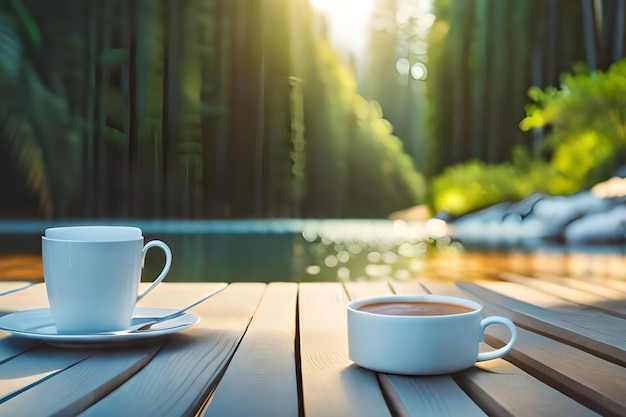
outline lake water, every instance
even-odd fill
[[[386,220],[305,220],[285,219],[281,220],[131,221],[42,221],[0,222],[0,251],[1,255],[22,254],[40,255],[40,237],[47,227],[87,224],[116,224],[137,226],[143,230],[146,241],[156,239],[165,241],[173,251],[173,264],[166,281],[352,281],[388,279],[403,280],[415,278],[423,269],[425,256],[434,251],[454,249],[455,245],[445,234],[444,225],[437,221],[420,223]],[[156,276],[163,263],[163,255],[158,251],[149,251],[143,279]]]
[[[480,278],[506,271],[533,275],[551,273],[593,277],[611,276],[623,279],[626,268],[626,249],[624,245],[568,247],[550,242],[531,242],[513,247],[464,247],[448,238],[443,223],[435,221],[420,223],[384,220],[284,220],[183,221],[0,221],[0,279],[41,279],[41,236],[47,227],[87,224],[111,224],[136,226],[142,228],[146,240],[161,239],[172,248],[173,264],[166,281],[295,281],[299,282],[316,281],[409,280],[422,276],[448,276],[454,279]],[[158,274],[164,262],[161,251],[149,251],[143,280],[150,280]]]

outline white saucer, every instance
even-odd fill
[[[17,336],[44,341],[49,344],[64,347],[72,347],[108,345],[123,342],[136,342],[180,331],[197,323],[201,319],[197,315],[186,313],[177,318],[156,324],[148,330],[134,333],[120,334],[59,334],[50,313],[49,308],[41,308],[11,313],[0,317],[0,329]],[[132,318],[165,316],[176,311],[175,309],[155,308],[147,308],[137,307]]]

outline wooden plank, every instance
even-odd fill
[[[393,282],[391,285],[394,292],[398,294],[415,294],[434,293],[420,281],[414,280],[415,281],[403,282]],[[443,286],[455,288],[451,283],[446,283],[442,282]]]
[[[614,289],[623,293],[626,293],[626,280],[617,279],[611,278],[603,278],[596,281],[599,283],[606,286],[606,287]]]
[[[474,367],[455,374],[454,378],[476,403],[490,415],[507,416],[527,416],[531,417],[539,415],[546,416],[578,415],[583,416],[597,414],[549,385],[543,383],[535,377],[502,359],[477,363]],[[498,315],[507,316],[507,310],[495,305],[485,302],[470,294],[465,293],[451,283],[421,278],[421,284],[431,292],[440,294],[472,299],[484,305],[484,315]],[[527,338],[539,336],[518,327],[518,341],[513,349],[515,353]],[[490,342],[500,347],[509,336],[507,330],[501,330],[500,326],[491,326],[487,328],[489,335],[495,329],[500,330],[500,338],[497,342],[488,338]],[[560,349],[562,344],[543,338],[552,343],[551,348]],[[396,287],[399,292],[412,290],[405,285]],[[617,366],[605,361],[598,362],[600,366]],[[588,354],[567,346],[574,351],[584,355]],[[511,357],[511,352],[506,358]]]
[[[0,330],[0,364],[1,364],[41,344],[41,342],[35,340],[11,336]]]
[[[7,416],[36,417],[44,415],[51,416],[59,416],[76,415],[98,400],[105,396],[126,380],[149,361],[158,350],[159,345],[150,347],[130,348],[101,352],[77,363],[67,364],[64,369],[52,374],[50,378],[44,378],[37,384],[0,404],[0,416]],[[85,352],[48,350],[43,352],[48,359],[44,362],[52,361],[57,362],[60,358],[67,357],[72,361],[74,355],[85,355]],[[33,372],[29,369],[40,360],[26,360],[26,367],[22,372]],[[94,352],[88,352],[87,357]]]
[[[343,283],[345,289],[350,299],[353,300],[386,294],[391,294],[391,288],[389,283],[382,281],[373,281],[371,282],[347,282]]]
[[[597,281],[601,284],[619,291],[623,293],[626,293],[626,280],[621,279],[609,278],[602,278]]]
[[[10,293],[1,297],[0,298],[0,315],[12,312],[36,308],[49,307],[45,285],[41,284],[31,286],[24,290]],[[17,284],[14,282],[0,282],[0,292],[18,287],[23,286],[23,283]]]
[[[465,292],[473,295],[484,301],[504,306],[512,313],[510,318],[517,323],[536,332],[561,340],[626,367],[626,322],[622,319],[605,314],[595,309],[578,306],[545,294],[539,291],[516,284],[503,282],[496,283],[490,282],[481,282],[480,284],[460,282],[456,284]]]
[[[490,415],[505,417],[552,417],[572,416],[583,417],[600,415],[551,387],[534,378],[514,365],[501,359],[478,363],[475,367],[454,375],[455,379],[464,390]]]
[[[610,282],[615,277],[619,280],[623,275],[623,271],[626,266],[626,258],[620,253],[594,253],[586,251],[585,252],[583,247],[581,252],[571,252],[562,257],[561,263],[566,267],[559,271],[554,271],[538,270],[532,271],[532,275],[538,273],[542,275],[551,273],[558,276],[566,276],[586,280],[590,280]],[[520,271],[510,271],[515,272],[523,273]]]
[[[582,277],[574,278],[566,276],[561,276],[550,274],[534,274],[530,276],[517,273],[506,272],[496,275],[502,280],[513,282],[517,282],[516,279],[536,279],[545,282],[551,282],[558,285],[573,288],[581,291],[590,292],[612,300],[623,300],[626,295],[626,292],[611,286],[614,280],[605,279],[600,277]]]
[[[221,282],[214,283],[210,282],[162,282],[137,305],[144,307],[169,308],[177,309],[184,307],[201,298],[205,295],[228,284]],[[140,293],[147,289],[150,283],[140,283]],[[207,300],[203,305],[194,308],[191,312],[202,311],[203,307],[211,300]]]
[[[518,340],[508,356],[511,362],[560,391],[593,409],[604,416],[626,416],[626,396],[624,396],[624,386],[626,386],[626,368],[605,360],[571,346],[524,329],[518,329]],[[499,326],[491,326],[486,329],[485,340],[490,344],[497,347],[502,346],[508,338],[508,331],[504,330]]]
[[[77,351],[49,348],[43,345],[5,362],[0,365],[0,404],[5,402],[19,393],[35,385],[57,373],[59,373],[94,354],[93,352],[83,351]]]
[[[393,406],[395,416],[404,417],[430,416],[434,417],[443,416],[453,416],[476,417],[487,415],[467,396],[449,375],[435,376],[425,376],[415,377],[386,374],[379,374],[379,380],[387,398]]]
[[[311,417],[341,416],[346,417],[378,417],[391,416],[382,394],[375,373],[359,367],[352,363],[348,357],[347,332],[347,316],[346,309],[348,298],[341,283],[301,283],[299,287],[299,325],[302,391],[304,415]]]
[[[9,281],[5,282],[0,282],[0,297],[4,296],[28,289],[32,287],[38,286],[43,284],[43,282],[21,281]]]
[[[623,366],[608,361],[564,343],[518,327],[518,341],[507,357],[511,362],[542,381],[604,415],[626,415],[626,399],[623,395],[623,387],[626,383],[626,371]],[[486,332],[485,340],[497,347],[502,346],[509,336],[508,331],[498,326],[489,326]],[[507,316],[514,319],[505,307],[486,302],[484,306],[485,314]],[[458,283],[458,287],[465,288],[467,283]],[[567,406],[563,404],[556,409]],[[553,398],[549,402],[555,402]]]
[[[616,290],[595,284],[567,278],[559,278],[552,276],[547,280],[543,279],[532,278],[518,274],[508,273],[497,274],[503,280],[539,290],[558,298],[577,304],[592,306],[603,311],[608,314],[614,315],[622,318],[626,318],[626,294]]]
[[[220,417],[255,416],[293,417],[298,415],[298,385],[296,373],[295,352],[297,283],[270,283],[242,341],[209,403],[203,415]]]
[[[424,275],[431,278],[447,278],[455,281],[462,280],[486,279],[492,277],[497,277],[503,273],[511,273],[537,277],[565,277],[583,282],[591,282],[603,287],[626,292],[626,281],[621,279],[626,265],[626,257],[619,255],[604,255],[584,253],[552,254],[489,253],[481,252],[477,253],[466,252],[462,254],[452,255],[446,254],[440,259],[429,257]]]
[[[153,416],[193,416],[200,409],[209,393],[213,390],[238,345],[263,294],[266,285],[259,283],[234,283],[226,290],[193,309],[194,313],[202,316],[202,321],[197,325],[180,333],[168,336],[164,345],[153,360],[126,382],[101,401],[85,411],[84,416],[148,415]],[[178,294],[182,298],[198,298],[220,286],[208,283],[191,284],[170,284],[172,294]],[[178,299],[173,303],[181,303]]]
[[[13,312],[33,308],[46,307],[48,304],[44,283],[38,283],[19,281],[7,281],[5,282],[0,282],[0,316]],[[0,330],[0,363],[1,363],[40,344],[38,341],[15,337],[6,332]]]
[[[17,311],[33,308],[47,307],[48,302],[44,283],[38,283],[19,281],[6,281],[0,283],[0,316]],[[4,364],[24,353],[40,345],[40,341],[13,336],[8,333],[0,330],[0,364]],[[5,385],[3,381],[2,388],[8,389],[9,383]]]

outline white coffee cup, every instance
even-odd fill
[[[144,245],[144,240],[141,229],[135,227],[113,226],[75,226],[51,228],[47,229],[42,239],[42,254],[44,277],[52,317],[59,333],[87,333],[122,330],[129,326],[135,308],[135,304],[159,284],[169,271],[171,263],[171,252],[169,247],[161,241],[153,240]],[[161,248],[165,254],[165,265],[161,272],[150,287],[138,296],[138,286],[141,279],[141,273],[147,252],[152,247]]]
[[[360,366],[379,372],[410,375],[431,375],[453,373],[473,366],[476,362],[499,358],[509,352],[515,342],[517,334],[514,324],[504,317],[492,316],[481,320],[481,305],[473,301],[455,297],[427,294],[414,295],[388,295],[355,300],[348,304],[348,338],[350,359]],[[506,326],[512,334],[509,342],[499,349],[479,353],[479,345],[482,340],[485,328],[493,324],[500,324]],[[452,305],[451,310],[466,310],[444,315],[401,315],[406,313],[398,310],[423,308],[415,303],[440,303]],[[376,312],[376,308],[385,310],[386,305],[378,303],[395,303],[396,311]]]

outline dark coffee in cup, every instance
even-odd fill
[[[510,351],[517,337],[517,332],[514,324],[506,318],[497,316],[481,317],[482,305],[471,300],[435,294],[391,294],[360,299],[350,302],[347,307],[348,343],[350,359],[358,365],[377,372],[408,375],[436,375],[452,373],[471,367],[477,362],[500,358]],[[493,324],[505,325],[509,330],[512,336],[506,345],[498,349],[478,352],[486,327]]]
[[[474,311],[472,308],[464,305],[440,302],[407,301],[397,302],[379,302],[366,304],[357,308],[357,310],[376,314],[400,316],[433,316],[452,315],[466,313]]]

